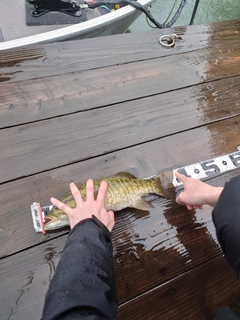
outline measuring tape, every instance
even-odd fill
[[[179,168],[173,170],[173,179],[172,183],[175,187],[179,186],[183,184],[180,180],[175,177],[175,172],[177,171],[182,174],[188,177],[191,177],[198,180],[214,176],[240,167],[240,151],[234,152],[229,154],[214,158],[193,164],[189,165]],[[240,150],[240,146],[236,149]]]
[[[43,229],[44,225],[44,221],[45,217],[49,212],[52,209],[53,205],[45,206],[41,207],[40,204],[41,203],[35,202],[31,205],[31,210],[33,225],[36,232],[41,232],[44,234],[46,234],[45,230]]]
[[[236,151],[232,153],[200,162],[182,167],[173,170],[173,177],[172,184],[176,187],[180,186],[183,184],[180,180],[175,177],[175,172],[177,171],[185,176],[194,178],[199,180],[217,175],[221,173],[233,170],[240,167],[240,151]],[[38,232],[46,233],[44,229],[43,230],[45,216],[47,215],[53,206],[52,205],[41,207],[38,202],[34,202],[31,206],[31,210],[33,223],[35,231]],[[240,147],[236,149],[240,150]]]

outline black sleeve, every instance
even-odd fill
[[[112,252],[111,235],[107,228],[93,215],[93,219],[86,219],[77,224],[70,233],[62,253],[62,256],[57,267],[56,272],[50,284],[50,286],[46,295],[43,313],[42,320],[63,320],[86,319],[90,320],[111,319],[116,319],[117,305],[117,299],[114,274],[114,265]]]
[[[217,203],[212,213],[217,235],[218,240],[221,246],[226,258],[240,279],[240,213],[240,175],[232,179],[226,183]]]

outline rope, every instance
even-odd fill
[[[163,23],[163,24],[167,24],[166,23],[169,19],[173,11],[178,0],[175,0],[175,1],[169,14],[166,19]],[[154,26],[150,24],[148,16],[146,14],[146,21],[148,25],[152,28],[157,28],[157,26]],[[147,9],[149,13],[151,11]]]
[[[185,6],[187,0],[182,0],[177,10],[172,19],[171,19],[169,23],[166,23],[168,24],[163,23],[162,28],[168,28],[170,27],[176,22],[180,15],[184,6]],[[175,4],[174,5],[175,7]]]
[[[163,24],[167,24],[166,23],[169,19],[174,9],[177,2],[177,0],[175,0],[175,1],[171,10],[167,18],[163,23]]]

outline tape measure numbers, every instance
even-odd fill
[[[172,182],[175,187],[182,185],[182,182],[175,177],[175,172],[177,171],[182,174],[186,176],[191,177],[195,179],[202,179],[216,175],[225,172],[233,170],[240,167],[240,150],[232,153],[218,157],[214,158],[208,160],[193,164],[178,168],[173,170],[173,180]],[[240,149],[240,147],[237,148]]]
[[[173,179],[172,184],[176,187],[181,186],[182,182],[175,177],[175,172],[178,171],[186,176],[191,177],[197,179],[203,179],[209,177],[238,168],[240,168],[240,151],[239,151],[228,154],[214,158],[208,160],[193,164],[178,168],[173,170]],[[49,212],[53,206],[52,205],[41,207],[39,203],[35,202],[31,205],[31,210],[33,223],[35,231],[38,232],[46,233],[43,228],[44,224],[44,218]],[[238,150],[240,149],[238,146]]]

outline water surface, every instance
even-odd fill
[[[233,0],[200,0],[199,3],[194,22],[194,24],[201,24],[215,21],[236,19],[240,18],[240,10],[239,1]],[[167,1],[163,0],[156,0],[152,5],[150,11],[155,20],[156,20],[160,23],[164,22],[168,16],[171,10],[175,0],[171,0]],[[185,6],[182,11],[181,15],[174,25],[174,26],[178,26],[189,25],[193,11],[196,0],[188,0]],[[143,14],[131,25],[130,30],[132,32],[139,32],[148,31],[152,29],[146,22],[146,16]],[[170,19],[176,11],[180,3],[180,0],[178,0],[171,16]]]

